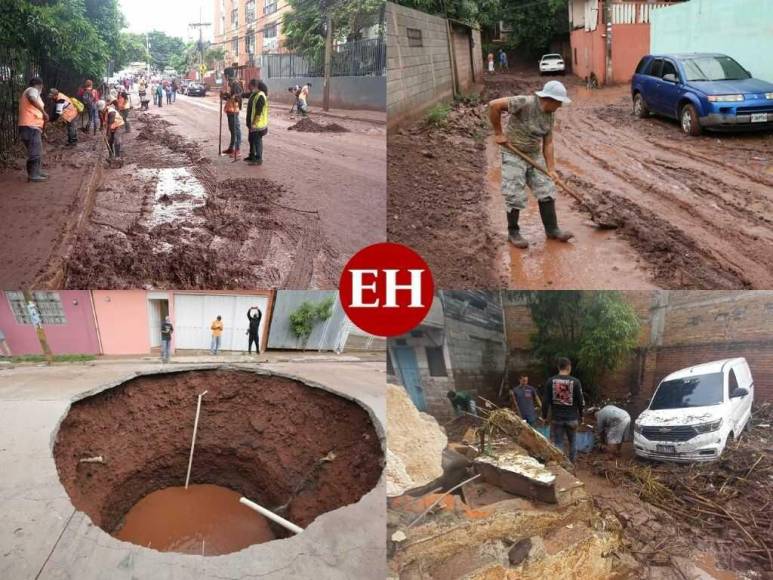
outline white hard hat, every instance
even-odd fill
[[[571,99],[568,97],[566,88],[560,81],[552,80],[546,83],[542,91],[536,91],[536,95],[544,98],[548,98],[565,103],[571,103]]]

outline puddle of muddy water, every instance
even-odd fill
[[[187,490],[183,486],[166,488],[150,493],[134,505],[126,515],[122,526],[114,535],[119,539],[161,551],[205,555],[221,555],[241,550],[251,545],[271,541],[275,536],[266,518],[239,503],[240,493],[216,485],[202,484],[189,486]]]
[[[194,215],[194,210],[205,205],[207,196],[206,190],[201,182],[185,167],[171,167],[167,168],[144,169],[139,172],[143,179],[156,179],[156,187],[154,195],[152,212],[146,219],[146,225],[152,227],[162,224],[185,220],[195,224],[203,222],[202,218]]]

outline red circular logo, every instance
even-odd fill
[[[402,335],[416,327],[426,316],[432,304],[434,287],[431,271],[421,256],[406,246],[394,243],[379,243],[364,248],[355,254],[345,265],[339,284],[340,300],[349,319],[359,328],[371,334],[386,337]]]

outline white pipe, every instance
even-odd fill
[[[296,534],[301,533],[304,529],[275,514],[269,510],[255,503],[244,497],[241,497],[239,501],[242,504],[250,508],[264,516],[281,525]]]
[[[197,408],[195,418],[193,434],[188,467],[186,478],[185,489],[188,489],[191,469],[192,465],[195,444],[200,412],[202,400],[203,396],[209,391],[205,391],[198,396]]]

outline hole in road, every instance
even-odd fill
[[[324,513],[357,501],[377,484],[383,467],[382,445],[368,412],[357,403],[284,376],[222,368],[140,376],[73,403],[58,431],[53,451],[60,479],[76,508],[86,513],[96,525],[117,538],[157,550],[212,555],[231,553],[252,545],[294,534],[238,502],[243,496],[303,528]],[[198,394],[204,391],[188,490],[184,489]]]

